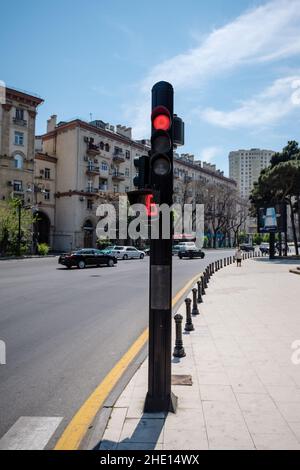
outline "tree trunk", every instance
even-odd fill
[[[295,247],[295,251],[297,256],[299,255],[298,243],[296,230],[295,217],[294,213],[293,208],[292,200],[290,198],[289,205],[290,203],[291,217],[291,222],[292,226],[294,243]]]

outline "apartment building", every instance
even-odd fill
[[[119,194],[123,194],[133,189],[133,175],[135,175],[134,159],[140,157],[145,150],[144,145],[133,140],[131,134],[131,128],[119,125],[115,127],[98,120],[87,122],[77,119],[66,122],[57,122],[57,116],[53,115],[48,121],[46,134],[42,136],[42,154],[48,158],[55,158],[56,171],[55,202],[55,229],[53,233],[53,248],[57,250],[68,250],[83,247],[95,246],[96,240],[96,226],[98,221],[96,215],[96,209],[99,203],[113,201]]]
[[[195,199],[196,194],[201,191],[201,187],[211,184],[220,185],[233,191],[237,191],[237,184],[233,179],[225,177],[223,172],[217,169],[216,165],[196,160],[194,155],[186,154],[178,155],[180,154],[175,154],[174,159],[174,202],[181,203],[192,203]]]
[[[258,181],[261,171],[265,168],[269,166],[271,159],[275,152],[271,150],[252,149],[248,150],[239,150],[230,152],[229,157],[229,176],[237,182],[238,187],[241,197],[248,199],[253,188],[254,182]]]
[[[5,102],[0,105],[0,201],[6,201],[13,197],[20,197],[29,208],[34,202],[34,166],[35,144],[35,125],[38,106],[43,103],[43,99],[30,93],[10,88],[5,88]]]

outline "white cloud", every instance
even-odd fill
[[[205,161],[206,162],[210,162],[213,160],[222,153],[222,149],[220,147],[214,146],[210,146],[212,147],[207,147],[201,150],[200,155],[201,160]]]
[[[242,102],[238,108],[230,111],[222,111],[210,108],[198,112],[202,119],[211,124],[225,128],[248,128],[266,126],[273,124],[292,112],[295,107],[299,107],[300,103],[300,76],[292,76],[283,78],[277,80],[263,92],[246,101]]]
[[[300,37],[299,33],[300,19],[300,0],[274,0],[245,13],[226,25],[213,31],[196,47],[156,65],[145,78],[140,85],[141,98],[134,109],[131,117],[135,116],[133,128],[137,137],[144,136],[149,128],[146,124],[147,112],[144,103],[148,101],[151,88],[156,81],[165,80],[172,83],[176,90],[198,87],[203,81],[215,78],[226,70],[231,70],[246,64],[254,64],[287,58],[300,53]]]
[[[275,0],[248,12],[240,16],[232,22],[221,28],[215,30],[197,47],[155,66],[142,84],[143,90],[148,91],[155,82],[161,80],[168,80],[177,88],[188,85],[198,85],[199,79],[206,79],[214,74],[246,63],[271,61],[300,53],[300,37],[299,33],[300,13],[300,0]]]

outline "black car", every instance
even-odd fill
[[[190,259],[198,258],[203,259],[204,259],[205,255],[203,251],[201,249],[197,249],[193,248],[195,249],[180,250],[178,254],[178,256],[181,260],[185,258]]]
[[[240,247],[241,250],[245,252],[254,252],[255,250],[253,246],[249,244],[242,244]]]
[[[64,266],[69,269],[74,266],[78,267],[79,269],[83,269],[89,266],[97,266],[105,265],[109,267],[113,267],[117,262],[117,258],[109,254],[104,253],[100,250],[96,249],[82,249],[77,251],[66,254],[61,255],[58,260],[58,263]]]

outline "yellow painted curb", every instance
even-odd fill
[[[146,343],[148,339],[148,327],[133,344],[125,354],[97,387],[81,407],[72,419],[66,428],[55,446],[54,450],[77,450],[94,419],[107,398],[130,364]],[[175,296],[172,300],[172,307],[174,307],[187,290],[189,290],[195,283],[201,274],[198,274],[189,281]]]

